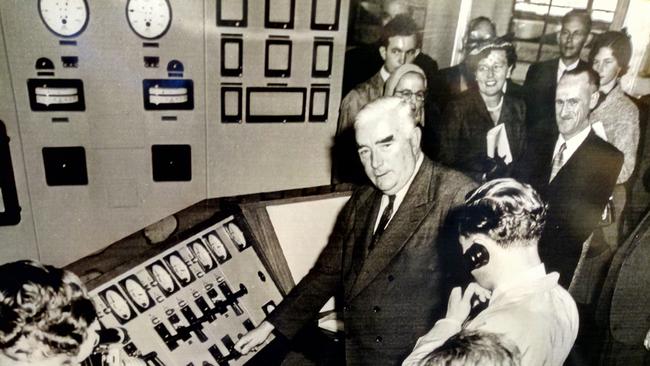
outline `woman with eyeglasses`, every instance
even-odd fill
[[[385,83],[384,92],[384,96],[397,96],[409,103],[416,121],[422,130],[422,136],[421,145],[422,149],[426,155],[433,159],[435,158],[436,137],[436,130],[438,123],[439,112],[435,104],[425,102],[427,91],[427,81],[425,73],[421,68],[414,64],[404,64],[394,71]]]
[[[457,98],[450,102],[443,112],[440,136],[440,151],[438,156],[440,161],[467,174],[479,182],[507,175],[508,167],[521,156],[525,147],[526,134],[525,119],[525,105],[523,101],[504,92],[506,83],[516,62],[516,53],[512,44],[500,39],[495,39],[478,45],[468,53],[466,61],[470,71],[474,74],[476,82],[475,86],[461,93]]]

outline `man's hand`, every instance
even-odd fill
[[[251,351],[256,352],[258,346],[262,344],[267,340],[274,328],[272,324],[264,320],[259,326],[246,334],[235,344],[234,349],[242,354],[246,354]]]
[[[472,308],[478,304],[478,302],[484,302],[492,296],[490,291],[480,286],[475,282],[469,284],[464,293],[460,287],[456,287],[451,291],[448,303],[448,306],[446,318],[455,320],[461,323],[465,321],[469,315]]]
[[[646,335],[644,341],[644,346],[646,350],[650,350],[650,330],[649,330]]]

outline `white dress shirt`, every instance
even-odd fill
[[[564,165],[567,162],[588,136],[591,130],[591,126],[588,126],[577,134],[572,137],[568,140],[565,140],[561,134],[559,136],[556,142],[554,150],[553,157],[555,157],[563,143],[566,143],[566,149],[564,150],[563,161]]]
[[[579,63],[580,59],[577,60],[573,63],[567,66],[566,66],[562,60],[563,59],[559,59],[559,63],[558,70],[556,78],[557,83],[558,82],[565,71],[569,71],[575,69]]]
[[[421,154],[416,162],[414,170],[411,176],[407,182],[395,195],[395,200],[393,204],[393,208],[391,216],[387,224],[388,225],[394,216],[405,197],[405,196],[421,165],[423,161],[423,153],[419,153]],[[376,219],[374,227],[373,233],[376,232],[381,217],[383,213],[389,202],[388,194],[383,194],[380,205],[379,213]]]
[[[557,272],[546,274],[544,264],[539,264],[494,289],[487,308],[480,313],[473,319],[462,324],[454,319],[440,319],[427,334],[419,338],[413,351],[404,362],[402,366],[415,366],[422,365],[429,354],[442,345],[451,337],[462,330],[490,332],[506,338],[517,345],[522,356],[521,365],[532,366],[561,366],[568,355],[576,339],[578,330],[578,314],[575,302],[569,293],[557,283],[559,276]]]

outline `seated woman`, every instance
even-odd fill
[[[602,123],[607,140],[624,154],[624,161],[613,192],[613,201],[612,224],[603,228],[604,239],[613,253],[619,245],[619,233],[621,229],[621,215],[626,203],[626,189],[624,185],[628,180],[634,171],[639,140],[639,114],[638,109],[631,99],[626,96],[620,85],[620,79],[627,72],[632,52],[632,47],[630,39],[625,33],[618,31],[609,31],[601,34],[596,38],[589,55],[589,61],[595,71],[599,74],[601,98],[597,107],[591,112],[590,119],[593,124]]]
[[[18,261],[0,265],[0,365],[7,366],[32,365],[48,366],[75,365],[86,359],[92,352],[95,345],[99,344],[99,336],[96,331],[100,329],[95,308],[79,278],[70,272],[33,261]],[[122,358],[120,366],[126,364]]]
[[[516,53],[511,43],[497,39],[478,46],[471,51],[467,57],[467,65],[474,74],[477,86],[462,93],[454,100],[450,102],[443,112],[440,136],[440,150],[438,157],[441,162],[464,172],[477,181],[494,178],[506,175],[506,166],[519,158],[524,150],[526,138],[525,115],[525,105],[523,101],[504,92],[504,86],[516,62]]]
[[[404,64],[394,71],[385,83],[384,92],[384,96],[398,96],[410,104],[414,116],[422,131],[421,147],[424,152],[430,158],[435,159],[437,145],[439,111],[434,103],[425,103],[425,99],[427,94],[427,81],[426,76],[422,69],[414,64]]]

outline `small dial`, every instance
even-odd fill
[[[86,0],[38,0],[38,6],[39,14],[42,20],[48,29],[55,34],[62,37],[73,37],[79,35],[85,28],[88,22],[89,16],[89,9]]]
[[[126,14],[129,25],[134,32],[139,36],[145,39],[156,39],[162,37],[167,31],[171,25],[172,15],[171,8],[168,0],[128,0],[126,7]]]

